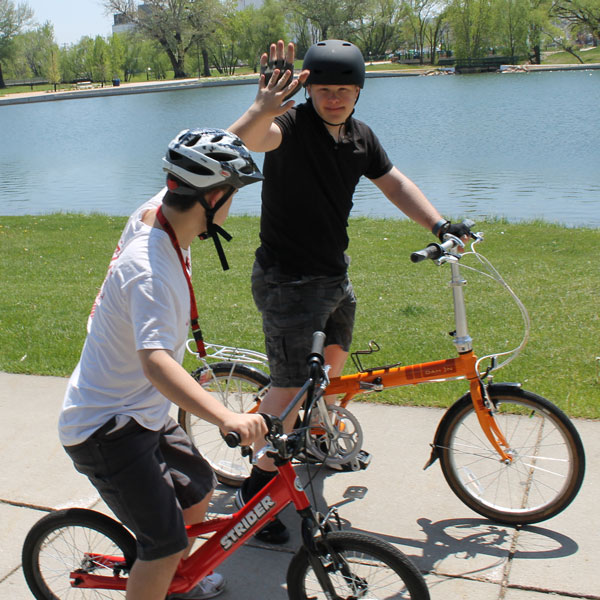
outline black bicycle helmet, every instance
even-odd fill
[[[354,44],[341,40],[325,40],[312,45],[306,53],[303,63],[303,69],[309,69],[310,73],[304,85],[314,84],[331,85],[356,85],[360,88],[364,88],[365,72],[365,65],[362,53]]]
[[[227,241],[231,241],[231,235],[213,221],[214,215],[229,199],[237,189],[264,179],[249,152],[239,137],[225,130],[219,129],[189,129],[181,131],[169,144],[166,155],[163,159],[163,169],[167,174],[167,187],[170,193],[195,197],[204,208],[206,213],[207,231],[199,236],[202,239],[212,238],[224,271],[229,268],[219,237],[223,237]],[[231,186],[215,205],[211,207],[204,198],[204,192],[220,186]]]

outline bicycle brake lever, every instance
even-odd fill
[[[275,449],[272,445],[268,444],[267,444],[255,453],[251,460],[252,464],[256,464],[261,457],[266,455],[269,452],[275,451]]]

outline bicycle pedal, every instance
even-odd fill
[[[351,461],[340,466],[342,471],[356,471],[363,470],[367,469],[371,461],[372,455],[364,450],[360,450],[356,457]]]

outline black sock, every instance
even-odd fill
[[[242,497],[245,503],[252,498],[257,493],[273,478],[277,475],[277,471],[266,471],[255,465],[252,468],[250,475],[242,484]]]

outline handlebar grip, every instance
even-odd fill
[[[324,333],[320,331],[313,332],[313,337],[311,350],[310,357],[314,356],[323,357],[323,351],[326,337]]]
[[[425,248],[419,251],[413,252],[410,256],[410,258],[413,263],[417,263],[427,259],[434,259],[438,258],[443,254],[443,250],[440,244],[436,243],[431,243]]]
[[[226,433],[221,435],[226,444],[231,448],[235,448],[241,445],[241,436],[236,431]],[[260,413],[264,420],[268,430],[270,433],[273,426],[273,419],[275,419],[271,415]],[[248,447],[242,447],[242,455],[244,455],[244,449]]]
[[[263,413],[259,413],[263,418],[265,422],[267,428],[270,433],[271,431],[275,417],[269,414]]]
[[[230,448],[234,448],[238,447],[241,443],[241,439],[240,435],[236,432],[229,432],[222,436],[225,442]]]

